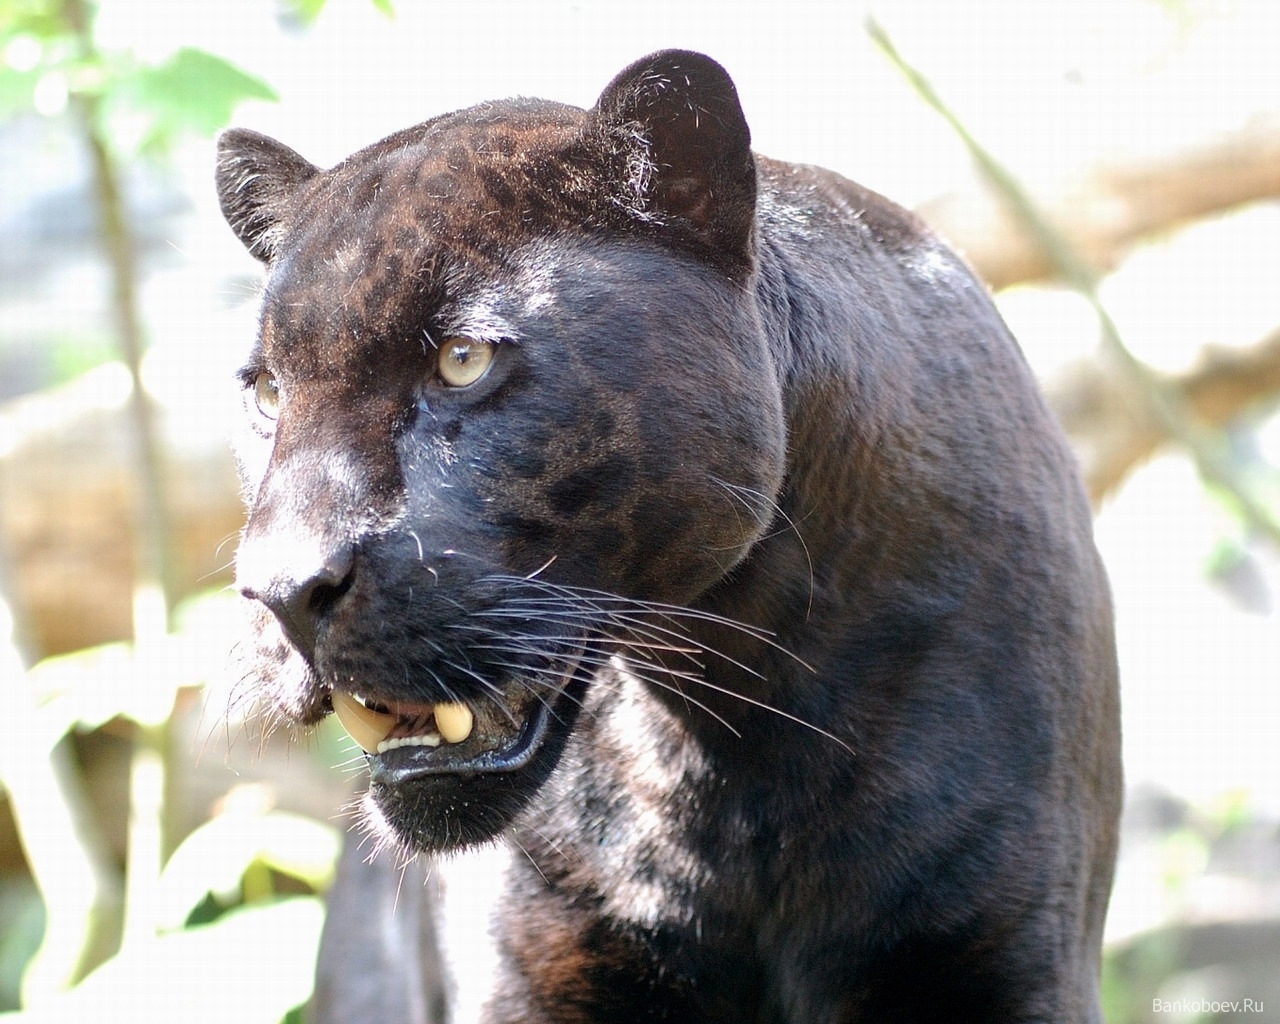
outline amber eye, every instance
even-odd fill
[[[496,346],[492,343],[464,337],[447,338],[439,347],[437,357],[437,372],[442,382],[447,386],[459,388],[473,384],[484,376],[491,364]]]
[[[275,378],[267,372],[259,372],[254,379],[254,399],[259,412],[265,417],[273,420],[277,418],[279,410],[280,398],[279,386]]]

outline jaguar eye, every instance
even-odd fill
[[[480,380],[488,370],[492,362],[496,345],[492,343],[465,337],[448,338],[439,346],[437,356],[437,373],[442,382],[449,387],[459,388],[468,386]]]
[[[266,372],[259,372],[254,379],[253,386],[255,403],[260,413],[265,417],[273,420],[277,418],[279,412],[280,396],[279,387],[275,377]]]

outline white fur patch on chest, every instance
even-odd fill
[[[437,922],[440,950],[450,988],[451,1024],[479,1024],[484,1007],[494,994],[500,966],[494,931],[499,900],[505,888],[513,852],[503,843],[442,858],[433,866],[440,883],[441,900]]]
[[[690,784],[706,772],[706,765],[690,741],[679,742],[683,727],[629,670],[621,659],[614,657],[610,694],[605,699],[596,739],[622,769],[623,784],[611,808],[611,817],[603,826],[606,839],[599,869],[607,875],[601,888],[608,914],[649,928],[671,919],[686,921],[696,916],[692,898],[711,869],[688,841],[686,823],[695,810],[689,806]]]

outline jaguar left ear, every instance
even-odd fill
[[[229,129],[218,138],[216,186],[223,215],[237,236],[253,255],[263,262],[269,262],[274,257],[283,222],[291,211],[293,199],[299,188],[319,170],[292,149],[269,137],[246,129]]]
[[[637,220],[660,223],[739,265],[750,266],[753,260],[753,233],[756,199],[756,167],[750,147],[750,134],[733,82],[723,67],[703,54],[668,49],[639,60],[620,73],[605,89],[592,113],[621,179],[620,203]]]

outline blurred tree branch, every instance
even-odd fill
[[[1089,266],[1100,272],[1114,268],[1135,243],[1153,233],[1248,202],[1280,197],[1280,110],[1261,111],[1246,124],[1188,146],[1121,162],[1095,163],[1061,194],[1034,197],[1037,206]],[[999,193],[987,184],[951,193],[921,203],[916,212],[962,251],[994,289],[1059,276],[1053,257],[1027,232]]]
[[[983,178],[1001,199],[1009,215],[1049,262],[1060,278],[1089,302],[1097,318],[1104,359],[1126,384],[1129,395],[1140,403],[1142,416],[1157,426],[1165,436],[1180,443],[1192,458],[1204,480],[1222,489],[1244,520],[1253,528],[1280,546],[1280,519],[1257,484],[1252,468],[1235,457],[1226,434],[1216,425],[1201,418],[1183,390],[1147,366],[1128,349],[1097,291],[1099,272],[1085,260],[1062,231],[1050,222],[1021,184],[970,132],[963,122],[940,97],[925,76],[905,60],[882,27],[873,19],[867,20],[867,31],[875,43],[907,80],[922,101],[942,117],[967,148]]]
[[[1095,507],[1117,489],[1132,469],[1173,438],[1156,417],[1150,415],[1132,400],[1132,388],[1099,361],[1082,362],[1045,384],[1049,400],[1065,428],[1080,459],[1090,497]],[[1184,403],[1204,425],[1223,428],[1247,414],[1251,409],[1275,402],[1280,394],[1280,327],[1252,347],[1244,349],[1207,349],[1199,365],[1187,374],[1164,378],[1164,386],[1180,394]]]
[[[166,631],[173,598],[174,560],[167,509],[165,460],[140,372],[145,344],[137,293],[139,274],[135,243],[121,187],[121,170],[102,125],[100,96],[89,92],[76,92],[71,97],[74,120],[81,141],[90,156],[94,205],[99,224],[100,239],[111,282],[111,306],[121,357],[130,374],[132,386],[128,409],[132,425],[131,436],[138,489],[134,510],[137,537],[135,578],[134,631]],[[63,0],[61,13],[75,39],[81,61],[100,63],[93,36],[92,13],[83,0]],[[161,622],[156,624],[137,621],[139,614],[149,614],[137,605],[137,594],[159,595]]]
[[[17,399],[0,407],[0,528],[10,553],[12,595],[25,614],[33,655],[48,655],[130,637],[135,536],[132,517],[134,485],[130,475],[130,419],[119,368],[107,366],[59,388]],[[176,551],[177,594],[226,583],[231,551],[223,543],[235,537],[243,516],[234,464],[224,433],[193,422],[202,411],[179,398],[171,406],[156,404],[157,433],[166,442],[171,523]]]
[[[1097,164],[1066,194],[1033,198],[1043,217],[1082,260],[1075,276],[1092,281],[1097,271],[1113,268],[1141,238],[1253,201],[1280,197],[1280,111],[1259,114],[1242,127],[1189,146],[1126,164]],[[1131,470],[1175,436],[1159,420],[1133,401],[1133,387],[1097,361],[1079,364],[1045,385],[1050,401],[1079,453],[1090,498],[1096,507],[1121,484]],[[1054,257],[989,181],[982,187],[939,197],[921,205],[916,211],[961,251],[993,289],[1062,276]],[[1159,378],[1161,387],[1176,395],[1192,414],[1209,426],[1222,427],[1280,394],[1280,326],[1249,348],[1207,350],[1199,365],[1186,374]]]

